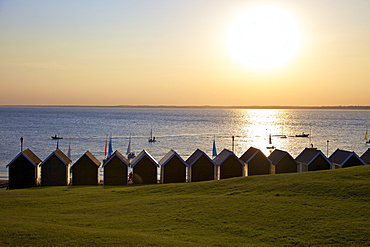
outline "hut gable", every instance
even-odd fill
[[[145,150],[142,150],[132,161],[131,166],[133,169],[133,183],[136,184],[154,184],[158,183],[158,171],[159,165],[157,161]]]
[[[188,165],[175,151],[171,149],[159,162],[159,163],[161,167],[161,182],[164,183],[187,182],[186,173],[186,169]]]
[[[127,176],[129,164],[129,162],[120,152],[116,151],[104,162],[103,166],[104,172],[104,177],[103,181],[105,186],[118,185],[127,185]]]
[[[366,152],[365,150],[365,152],[361,157],[361,158],[366,164],[370,164],[370,148],[368,148]]]
[[[295,161],[298,162],[298,163],[300,167],[300,171],[308,171],[321,170],[330,169],[331,167],[331,163],[321,151],[316,149],[310,148],[306,148],[296,157]]]
[[[245,163],[241,160],[232,152],[226,149],[225,149],[219,153],[219,155],[214,158],[214,162],[218,167],[219,165],[219,171],[218,178],[223,179],[235,177],[246,176],[247,174]]]
[[[48,156],[40,165],[41,169],[41,186],[64,186],[69,184],[70,180],[70,165],[71,161],[61,150],[57,149]]]
[[[361,165],[366,165],[366,164],[356,153],[348,151],[337,149],[329,158],[329,159],[333,165],[333,168],[342,168]]]
[[[9,170],[8,169],[9,185],[9,189],[13,189],[33,187],[39,185],[40,174],[39,173],[39,165],[41,161],[30,149],[26,149],[21,152],[6,166]]]
[[[88,151],[86,151],[74,164],[71,169],[72,171],[72,185],[98,185],[98,170],[101,163],[100,161],[96,159],[92,153]]]
[[[290,173],[297,172],[298,168],[298,164],[297,163],[291,155],[287,152],[282,150],[276,149],[269,155],[268,159],[273,163],[271,164],[275,165],[275,172],[276,174],[281,173]]]
[[[275,173],[274,165],[272,165],[271,161],[264,155],[262,151],[253,147],[250,147],[240,158],[241,160],[247,164],[248,172],[248,176],[254,175],[273,174]]]
[[[198,148],[186,161],[189,167],[188,172],[189,170],[189,181],[195,182],[197,181],[214,180],[215,178],[215,169],[217,169],[217,167],[215,163],[211,158]]]

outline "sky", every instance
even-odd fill
[[[197,106],[204,105],[223,106],[288,105],[301,106],[370,105],[370,0],[277,0],[273,1],[223,0],[110,0],[104,1],[86,0],[43,1],[39,0],[0,0],[0,105],[164,105]],[[295,48],[290,57],[275,65],[268,67],[255,66],[256,62],[242,60],[261,54],[260,48],[247,42],[260,34],[248,35],[245,30],[237,31],[246,37],[239,45],[232,44],[232,30],[241,16],[251,16],[261,6],[278,9],[288,17],[295,29],[284,29],[255,42],[269,46],[268,54],[291,54],[277,46],[277,40],[284,36],[286,46]],[[256,50],[256,54],[244,53],[243,49]],[[262,17],[266,27],[272,18]],[[243,23],[235,28],[248,27],[250,23]],[[280,30],[274,24],[270,30]],[[296,44],[289,42],[298,36]],[[281,19],[274,19],[279,24]]]

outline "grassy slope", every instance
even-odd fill
[[[279,246],[308,246],[312,245],[333,246],[361,246],[370,245],[370,166],[326,171],[279,175],[259,176],[204,182],[180,184],[165,184],[142,186],[102,187],[45,187],[7,191],[0,191],[0,245],[55,246],[73,245],[130,246]]]

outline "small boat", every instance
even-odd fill
[[[129,141],[129,142],[126,154],[128,158],[128,159],[132,159],[136,157],[134,156],[136,156],[134,152],[131,151],[131,136],[130,134]]]
[[[51,136],[51,139],[62,139],[64,138],[57,135],[54,136]]]
[[[370,142],[368,131],[368,129],[366,129],[365,135],[364,139],[365,139],[367,144],[369,144]]]
[[[157,142],[156,138],[154,138],[156,137],[152,135],[152,128],[150,132],[150,138],[149,136],[148,142],[152,143],[153,142]]]
[[[310,134],[305,134],[303,131],[302,134],[298,134],[294,136],[297,137],[308,137],[309,135]]]
[[[272,137],[270,132],[269,137],[269,144],[273,146],[269,146],[265,148],[267,149],[275,149],[275,146],[272,145]]]

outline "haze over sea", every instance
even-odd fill
[[[287,151],[295,158],[302,150],[312,144],[329,156],[338,148],[355,152],[360,156],[370,147],[364,140],[365,131],[370,124],[370,110],[316,109],[211,109],[167,108],[67,107],[0,107],[0,179],[7,179],[7,170],[6,166],[20,151],[20,137],[24,138],[23,149],[30,148],[42,161],[46,158],[56,149],[57,141],[50,138],[57,134],[65,139],[59,140],[59,147],[66,155],[70,144],[73,162],[88,150],[98,159],[102,161],[104,157],[104,147],[107,136],[112,136],[113,150],[117,150],[125,155],[130,134],[132,139],[131,150],[137,154],[145,148],[158,162],[172,148],[185,160],[198,148],[204,151],[211,157],[213,139],[215,139],[218,153],[225,148],[232,150],[232,136],[235,136],[234,151],[237,156],[241,155],[252,146],[260,149],[267,155],[273,151],[265,148],[272,145],[279,149]],[[153,143],[147,142],[152,128],[153,134],[159,142]],[[302,132],[310,134],[310,138],[294,137]],[[272,136],[272,144],[268,144],[270,132]],[[288,138],[280,138],[284,134]]]

